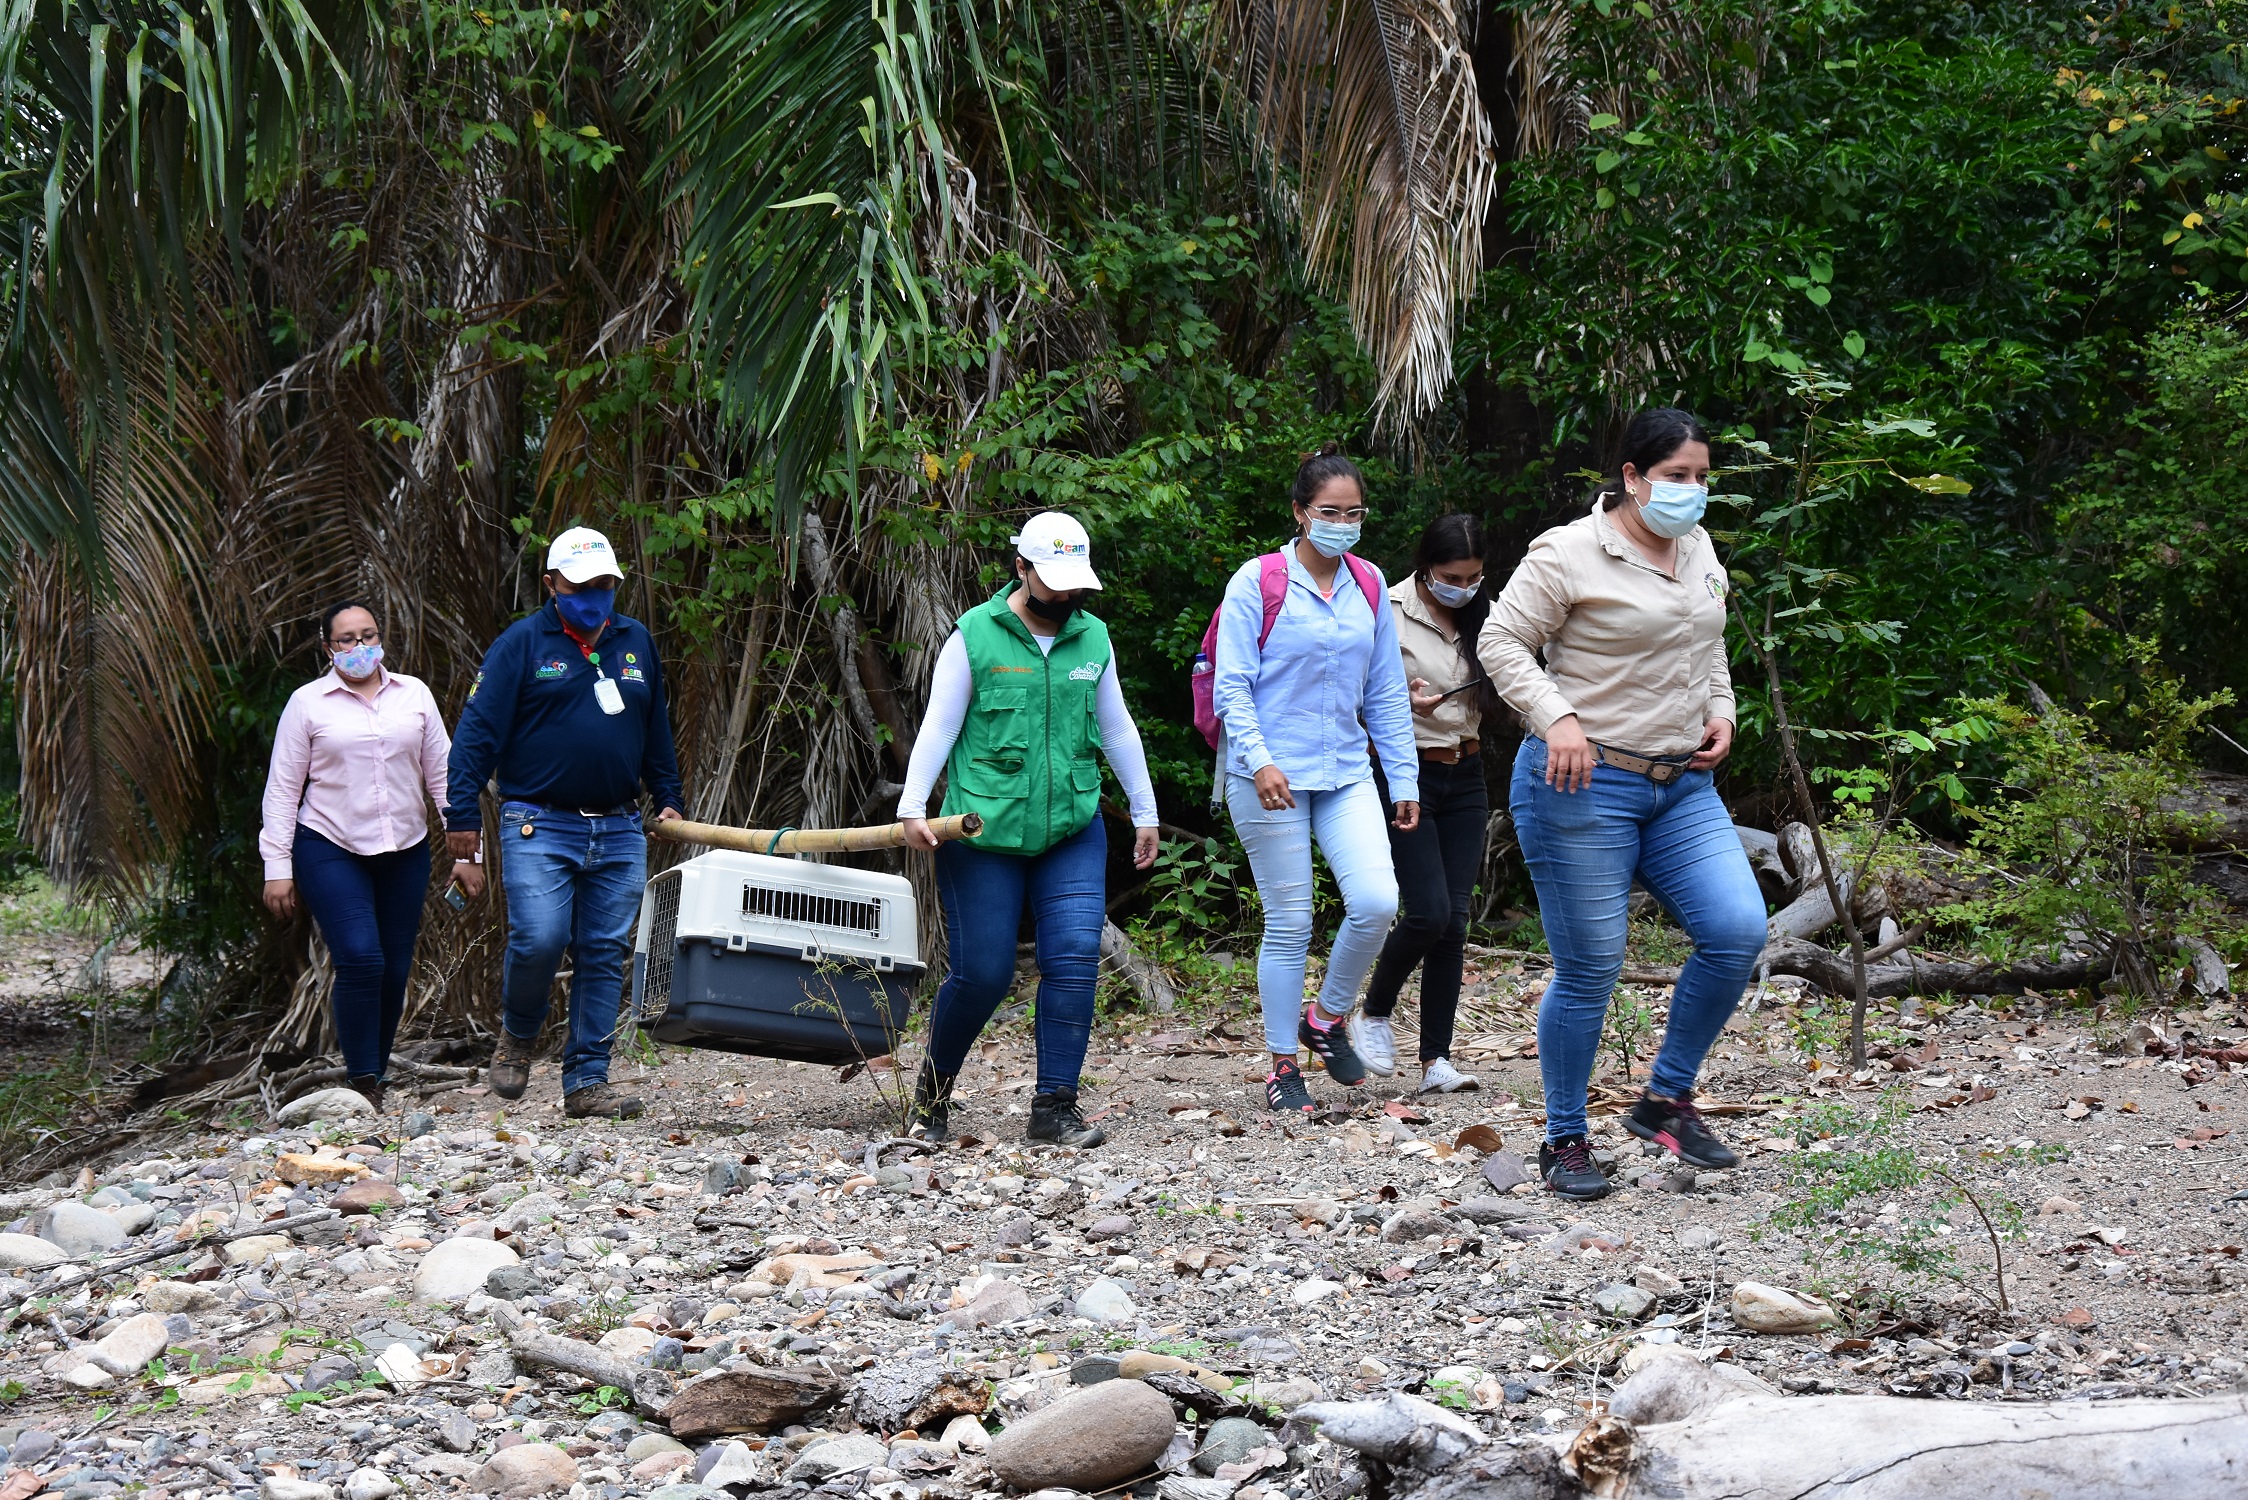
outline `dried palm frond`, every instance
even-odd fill
[[[1517,123],[1516,155],[1525,159],[1549,155],[1581,139],[1592,111],[1573,71],[1574,58],[1571,9],[1555,4],[1517,13],[1514,19],[1512,69]]]
[[[1293,197],[1307,266],[1316,281],[1344,297],[1354,331],[1379,371],[1377,410],[1387,423],[1412,424],[1434,409],[1452,378],[1451,348],[1455,308],[1472,292],[1480,265],[1482,220],[1496,181],[1491,128],[1480,101],[1471,56],[1453,0],[1216,0],[1208,14],[1204,46],[1213,66],[1247,110],[1259,141],[1295,179]]]

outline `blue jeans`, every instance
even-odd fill
[[[645,882],[646,838],[635,813],[590,817],[509,801],[502,804],[499,857],[508,910],[509,936],[502,996],[503,1023],[511,1037],[535,1039],[546,1017],[553,980],[565,950],[573,963],[562,1080],[565,1093],[605,1082],[626,968]]]
[[[1033,918],[1039,983],[1035,1011],[1038,1094],[1077,1090],[1094,1017],[1100,939],[1105,920],[1106,834],[1098,813],[1085,828],[1036,856],[987,852],[960,842],[944,842],[936,852],[936,878],[947,927],[950,968],[932,1007],[927,1059],[938,1074],[958,1074],[968,1051],[1014,984],[1017,936],[1027,902]]]
[[[1325,1015],[1348,1015],[1397,915],[1399,894],[1381,797],[1372,778],[1337,789],[1293,792],[1295,808],[1263,808],[1250,777],[1228,775],[1226,793],[1231,816],[1248,857],[1264,912],[1264,931],[1259,953],[1258,981],[1269,1052],[1285,1056],[1296,1053],[1312,929],[1314,840],[1338,883],[1347,913],[1333,943],[1318,1001]]]
[[[356,855],[300,823],[296,829],[292,854],[294,879],[304,905],[316,922],[329,952],[334,973],[331,1002],[340,1051],[349,1075],[382,1077],[403,1012],[432,867],[427,837],[406,849],[375,855]]]
[[[1705,1056],[1736,1007],[1766,939],[1765,905],[1734,827],[1707,771],[1690,771],[1666,786],[1614,767],[1594,766],[1591,786],[1569,794],[1545,784],[1546,744],[1528,737],[1517,752],[1509,801],[1519,843],[1536,888],[1555,973],[1539,1006],[1538,1041],[1550,1142],[1586,1133],[1586,1098],[1608,1003],[1624,962],[1630,889],[1635,875],[1684,929],[1696,947],[1674,988],[1663,1042],[1651,1072],[1649,1091],[1664,1098],[1686,1098]]]

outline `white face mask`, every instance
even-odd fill
[[[1425,586],[1436,600],[1448,608],[1456,609],[1464,607],[1473,601],[1481,591],[1481,584],[1464,587],[1445,582],[1429,575],[1424,580]]]

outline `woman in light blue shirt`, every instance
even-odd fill
[[[1381,575],[1348,551],[1357,542],[1366,510],[1363,479],[1349,460],[1329,450],[1304,461],[1291,488],[1298,538],[1280,554],[1250,560],[1232,577],[1219,612],[1212,699],[1224,730],[1218,750],[1225,795],[1263,903],[1265,925],[1257,973],[1272,1066],[1266,1081],[1269,1108],[1306,1114],[1315,1108],[1296,1059],[1299,1045],[1311,1048],[1339,1084],[1356,1085],[1366,1072],[1343,1026],[1398,909],[1398,889],[1368,748],[1369,735],[1387,773],[1399,830],[1418,823],[1418,763],[1401,652]],[[1304,992],[1312,923],[1314,839],[1341,889],[1346,910],[1317,998],[1306,1005]]]

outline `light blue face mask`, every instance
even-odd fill
[[[1698,525],[1705,513],[1708,497],[1707,485],[1658,480],[1650,480],[1650,497],[1641,505],[1641,519],[1655,535],[1672,539],[1684,537]]]
[[[334,664],[341,677],[351,681],[361,681],[372,675],[381,663],[384,655],[382,646],[375,642],[362,642],[331,654]]]
[[[1362,525],[1337,523],[1313,518],[1308,525],[1306,535],[1318,552],[1329,558],[1340,557],[1356,545],[1361,537]]]
[[[1480,591],[1481,585],[1466,587],[1450,584],[1429,575],[1423,580],[1431,595],[1440,603],[1449,608],[1456,609],[1464,607],[1473,601]]]

